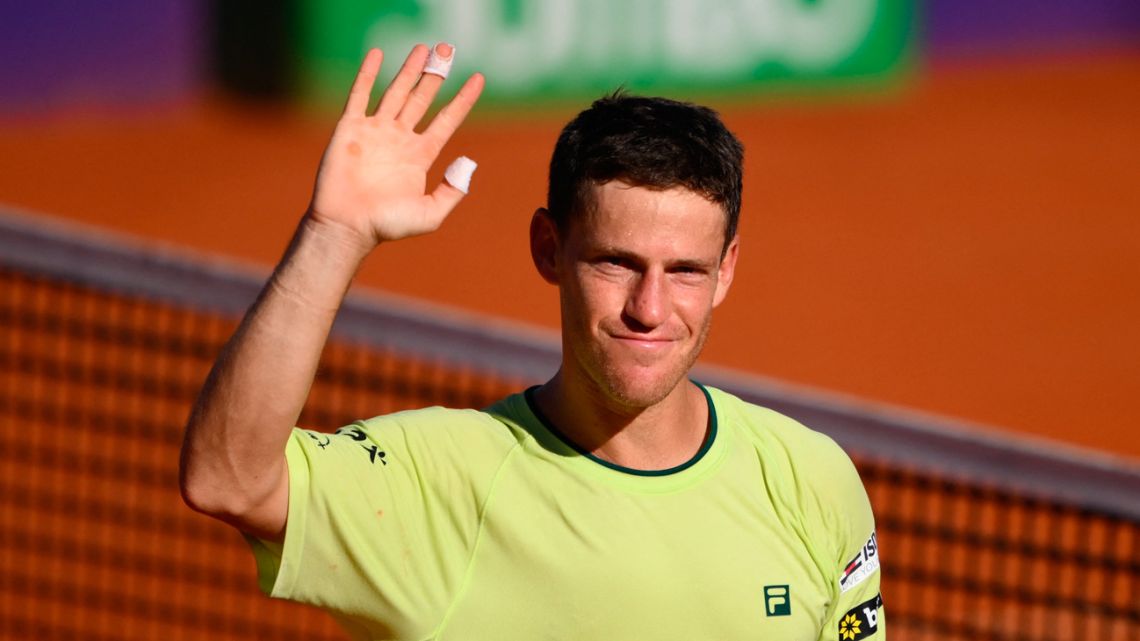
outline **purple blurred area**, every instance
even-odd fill
[[[1140,0],[926,0],[920,4],[920,19],[923,31],[923,57],[936,62],[950,59],[995,57],[1041,53],[1064,53],[1140,44]]]
[[[45,0],[6,1],[0,15],[0,111],[8,114],[31,113],[71,106],[141,108],[185,99],[199,90],[203,83],[209,46],[205,22],[208,6],[201,0],[116,0],[112,2]]]
[[[0,114],[19,114],[71,108],[140,108],[192,98],[206,86],[219,83],[208,71],[212,55],[212,4],[207,0],[118,0],[114,2],[47,0],[10,1],[0,11]],[[928,61],[971,60],[1040,54],[1077,53],[1081,51],[1140,44],[1140,0],[917,0],[920,19],[919,57]]]

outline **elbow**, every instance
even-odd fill
[[[210,429],[210,425],[203,426],[194,413],[186,425],[179,461],[179,488],[183,502],[194,511],[217,518],[224,518],[239,508],[232,504],[236,494],[232,489],[241,486],[232,481],[233,462],[227,460],[226,452],[217,446],[219,429]]]
[[[179,472],[178,477],[180,494],[183,501],[189,508],[197,512],[211,516],[220,516],[223,510],[222,497],[217,490],[218,485],[217,457],[209,446],[210,439],[206,438],[210,432],[200,425],[197,406],[184,427],[184,433],[179,459]]]
[[[180,491],[183,502],[191,509],[197,512],[231,524],[241,524],[255,511],[260,502],[250,494],[240,491],[240,484],[221,482],[218,476],[194,473],[193,469],[183,467],[180,476]]]
[[[209,476],[201,471],[199,466],[194,465],[184,451],[181,461],[179,475],[179,487],[183,502],[191,509],[197,512],[211,516],[220,517],[227,511],[223,499],[209,481]]]
[[[182,500],[190,509],[206,515],[225,520],[241,513],[242,509],[239,492],[234,491],[241,484],[226,481],[225,471],[219,468],[215,460],[213,465],[210,457],[196,451],[188,444],[184,444],[180,459],[179,474],[179,487]]]
[[[198,456],[184,447],[180,463],[179,486],[182,500],[191,509],[266,539],[276,540],[282,536],[288,506],[287,473],[283,456],[277,468],[261,469],[263,473],[251,473],[252,465],[234,465],[233,461],[219,457]]]
[[[229,431],[208,425],[204,426],[192,418],[188,425],[179,460],[179,489],[183,501],[190,509],[229,524],[261,538],[276,540],[282,537],[288,509],[288,470],[282,445],[277,455],[265,454],[278,448],[254,443],[231,446],[235,439],[229,437]]]

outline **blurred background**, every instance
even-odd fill
[[[445,322],[462,336],[514,335],[547,347],[558,324],[556,293],[532,270],[525,240],[531,212],[544,204],[548,156],[561,125],[592,99],[618,86],[702,102],[718,109],[747,146],[742,252],[734,290],[718,312],[703,362],[722,377],[845,406],[864,418],[905,409],[907,429],[999,447],[982,455],[990,469],[1028,452],[1066,470],[1027,493],[954,476],[978,452],[944,459],[942,476],[915,478],[922,464],[847,440],[869,482],[889,567],[892,537],[899,551],[892,616],[901,638],[1140,638],[1140,475],[1140,44],[1140,5],[1133,0],[672,0],[547,2],[516,0],[293,0],[276,4],[191,0],[123,0],[111,3],[46,1],[0,8],[0,265],[3,402],[0,414],[0,638],[262,638],[339,638],[324,618],[260,599],[239,537],[178,505],[175,473],[181,421],[242,305],[283,249],[306,206],[316,168],[357,63],[370,45],[384,48],[390,73],[414,42],[453,41],[458,49],[457,76],[480,70],[488,76],[485,97],[442,156],[468,155],[480,163],[471,194],[437,234],[384,247],[363,268],[356,282],[378,307]],[[304,419],[325,430],[353,417],[427,403],[478,404],[531,381],[533,370],[494,373],[403,345],[379,345],[363,331],[331,352]],[[1064,486],[1096,477],[1120,492],[1108,507],[1053,501]],[[984,528],[953,533],[914,521],[932,502],[943,519]],[[922,569],[920,559],[954,548],[962,571]],[[950,603],[987,612],[986,624],[946,612]],[[1017,525],[1028,539],[991,538]]]

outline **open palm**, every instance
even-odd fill
[[[316,222],[345,227],[364,242],[373,244],[435,231],[465,193],[444,181],[426,193],[426,174],[444,146],[472,108],[483,88],[484,78],[478,73],[468,79],[452,101],[443,107],[420,134],[414,130],[429,108],[443,81],[440,76],[422,72],[429,53],[426,46],[416,45],[384,94],[374,115],[367,114],[369,99],[382,59],[382,53],[374,48],[369,52],[361,66],[340,119],[322,160],[309,213]],[[437,45],[437,52],[449,55],[453,52],[448,45]]]

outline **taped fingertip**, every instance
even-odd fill
[[[441,43],[431,48],[428,59],[423,72],[433,74],[446,79],[451,69],[455,54],[455,47],[447,43]],[[440,49],[447,49],[446,55],[440,53]]]
[[[471,159],[464,156],[460,156],[453,161],[445,171],[444,176],[445,180],[456,189],[467,195],[470,185],[471,178],[478,164]]]

